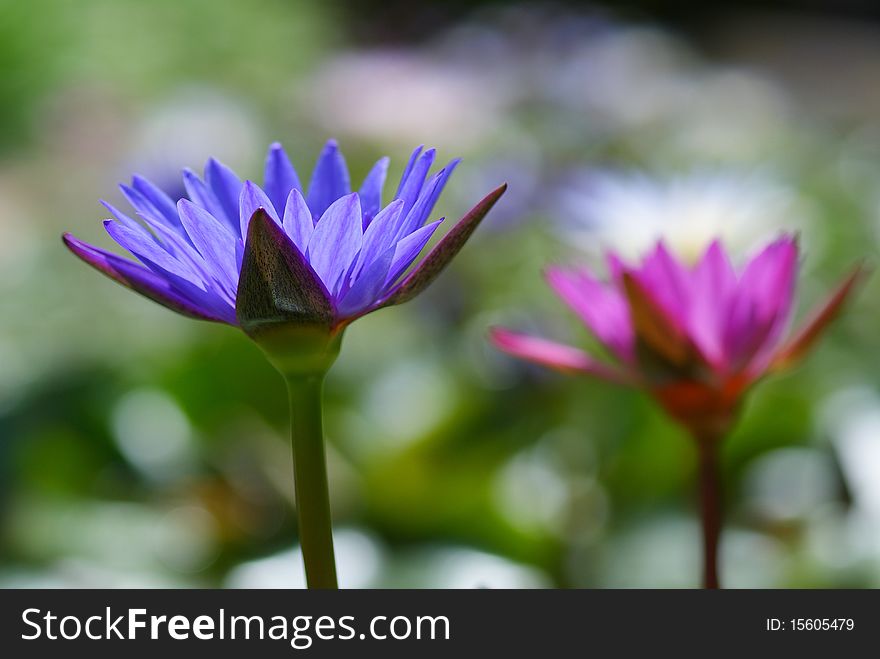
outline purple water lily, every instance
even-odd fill
[[[329,141],[318,158],[307,192],[280,143],[270,146],[266,159],[263,186],[241,179],[217,160],[209,159],[202,179],[189,168],[182,173],[188,197],[176,201],[143,177],[134,176],[130,185],[119,186],[138,219],[102,201],[114,218],[103,223],[111,237],[140,261],[141,265],[65,234],[64,242],[77,256],[118,282],[179,313],[201,319],[243,326],[248,320],[236,312],[242,268],[251,242],[271,242],[296,273],[299,287],[306,290],[309,306],[279,311],[328,323],[336,329],[379,307],[404,301],[425,287],[456,252],[504,189],[498,189],[472,211],[410,275],[402,278],[444,219],[425,223],[459,160],[454,160],[432,175],[428,175],[435,159],[435,149],[416,148],[406,166],[392,201],[383,208],[381,198],[390,160],[382,158],[371,169],[357,192],[352,192],[347,165],[335,141]],[[249,232],[262,238],[250,241]]]
[[[458,251],[507,187],[503,185],[488,195],[455,225],[416,267],[408,271],[443,219],[426,223],[458,159],[429,176],[436,151],[417,147],[406,166],[392,202],[382,207],[382,193],[389,163],[384,157],[371,169],[357,192],[352,192],[346,164],[335,142],[328,142],[318,159],[307,192],[280,144],[272,144],[267,155],[263,186],[245,181],[215,159],[207,162],[203,179],[186,169],[183,178],[188,197],[176,201],[139,175],[121,190],[138,215],[137,220],[105,202],[114,217],[103,224],[112,238],[141,262],[137,263],[64,234],[64,243],[79,257],[114,280],[175,311],[191,317],[239,326],[259,345],[287,382],[292,418],[292,437],[299,537],[309,588],[337,588],[322,422],[322,383],[339,352],[343,331],[351,321],[378,308],[407,301],[427,287]]]

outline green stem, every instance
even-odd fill
[[[322,419],[322,392],[324,375],[314,375],[290,376],[286,378],[290,403],[296,503],[299,526],[299,534],[308,587],[320,589],[338,589],[336,575]]]

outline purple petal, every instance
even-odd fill
[[[416,202],[410,210],[405,219],[401,224],[399,231],[398,240],[423,225],[437,201],[448,179],[461,159],[451,161],[448,166],[433,176],[424,186]]]
[[[344,276],[348,271],[363,242],[360,201],[357,193],[351,193],[334,202],[321,217],[316,226],[309,243],[308,260],[327,288],[335,297],[342,285]]]
[[[619,358],[625,362],[633,362],[635,355],[634,335],[626,299],[617,289],[602,284],[584,270],[570,271],[559,268],[549,268],[546,273],[546,278],[549,284],[560,297],[584,322],[598,339]]]
[[[109,235],[122,247],[134,255],[153,271],[170,279],[175,278],[185,281],[204,290],[205,284],[200,273],[178,259],[154,241],[135,231],[112,220],[106,220],[104,226]]]
[[[430,239],[444,219],[440,219],[417,230],[398,242],[395,247],[394,257],[386,279],[386,286],[392,285],[410,266]]]
[[[406,176],[402,181],[401,187],[397,197],[404,200],[404,215],[408,215],[410,210],[416,202],[420,195],[425,184],[425,179],[435,159],[436,151],[433,147],[420,156]]]
[[[398,232],[399,224],[402,220],[403,201],[398,199],[392,202],[381,211],[377,215],[364,234],[363,245],[358,257],[357,263],[353,273],[356,276],[364,266],[368,265],[395,244],[395,237]]]
[[[144,225],[122,212],[114,206],[105,201],[101,200],[101,204],[121,223],[134,231],[140,231],[147,234],[149,233]]]
[[[389,160],[386,156],[377,161],[365,179],[359,192],[361,200],[363,215],[363,229],[366,230],[375,215],[380,211],[382,190],[384,186],[387,175]]]
[[[420,145],[413,151],[404,169],[395,195],[395,199],[401,198],[403,187],[410,175],[416,162],[420,156],[425,145]]]
[[[394,257],[396,246],[392,246],[385,250],[379,257],[374,259],[360,274],[354,283],[338,304],[338,313],[340,317],[352,317],[367,309],[380,298],[382,292],[386,287],[386,279]]]
[[[189,237],[181,225],[170,226],[154,212],[147,213],[139,212],[140,216],[154,232],[155,237],[144,231],[135,230],[136,233],[142,233],[145,240],[153,241],[162,249],[198,275],[202,281],[209,281],[212,276],[204,260],[194,247]],[[148,204],[137,191],[129,188],[128,193],[133,199],[142,199],[142,204]]]
[[[179,220],[173,223],[169,223],[167,217],[148,199],[140,192],[132,187],[122,184],[119,187],[125,197],[138,214],[152,225],[159,224],[176,230],[180,225]]]
[[[237,236],[239,229],[238,215],[235,216],[235,223],[231,224],[222,205],[216,196],[200,178],[191,169],[184,169],[183,174],[184,185],[190,200],[198,206],[205,210],[216,218],[220,219],[227,228],[231,228]]]
[[[391,292],[383,302],[383,306],[398,304],[408,301],[420,293],[437,277],[464,245],[483,218],[507,189],[505,183],[485,197],[453,227],[413,271],[408,274]]]
[[[241,226],[239,212],[240,208],[239,204],[242,186],[241,179],[229,168],[212,157],[205,166],[205,177],[207,185],[213,193],[223,209],[223,214],[231,227],[236,231],[240,231]]]
[[[233,325],[237,324],[233,310],[229,307],[227,313],[214,309],[202,307],[172,288],[169,282],[142,266],[122,258],[117,255],[82,242],[70,234],[65,234],[63,238],[65,245],[75,254],[84,261],[117,282],[172,310],[189,317],[205,320],[228,323]]]
[[[584,352],[575,348],[544,339],[513,332],[502,328],[491,328],[490,335],[492,342],[501,350],[509,354],[559,371],[589,374],[611,381],[621,383],[628,383],[631,379],[621,372],[593,359]]]
[[[309,187],[307,198],[307,202],[314,218],[320,218],[333,202],[350,193],[350,180],[345,161],[335,140],[329,140],[322,151],[316,164]]]
[[[136,190],[124,186],[120,186],[127,197],[138,210],[139,215],[156,235],[151,237],[147,232],[134,231],[143,234],[144,241],[148,238],[157,244],[171,256],[198,275],[203,282],[211,279],[204,261],[195,249],[179,221],[174,225],[170,225],[163,215],[159,213],[151,203]]]
[[[274,206],[279,212],[284,213],[285,203],[291,191],[296,190],[301,191],[301,185],[296,172],[281,144],[276,142],[272,144],[269,148],[265,163],[264,184],[265,191]]]
[[[183,236],[172,230],[162,225],[153,225],[152,227],[157,233],[161,244],[166,251],[197,274],[203,282],[209,282],[214,280],[214,274],[206,261],[192,244],[188,235],[181,229]],[[226,292],[227,301],[232,302],[233,298]]]
[[[238,278],[238,267],[236,255],[236,245],[239,239],[231,233],[225,224],[188,200],[183,199],[178,202],[179,214],[183,225],[195,247],[203,258],[214,276],[215,281],[223,286],[234,297]]]
[[[414,232],[396,244],[388,248],[377,258],[371,261],[356,278],[351,288],[343,297],[339,305],[339,312],[342,316],[353,315],[365,309],[378,300],[385,291],[405,272],[422,250],[443,220],[441,219]]]
[[[167,194],[144,178],[136,175],[132,178],[132,187],[145,197],[167,222],[169,226],[180,227],[180,219],[177,214],[175,203]]]
[[[306,253],[314,228],[312,216],[304,198],[299,190],[292,189],[286,201],[282,225],[287,234],[302,253]]]
[[[280,224],[279,217],[275,208],[271,201],[262,189],[251,181],[246,181],[241,190],[239,206],[240,210],[240,228],[242,237],[247,235],[247,229],[249,221],[258,208],[262,208],[266,210],[270,217]]]

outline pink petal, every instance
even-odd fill
[[[645,258],[640,269],[633,273],[643,288],[650,294],[653,299],[661,305],[676,325],[682,328],[686,327],[691,292],[690,287],[690,276],[686,268],[669,253],[664,244],[660,241],[653,252]]]
[[[624,373],[595,360],[582,351],[572,347],[536,337],[512,332],[503,328],[491,328],[490,335],[492,342],[501,350],[509,354],[562,372],[590,374],[611,381],[621,383],[630,383],[632,379]]]
[[[730,362],[738,366],[744,366],[756,359],[766,358],[784,332],[792,307],[797,266],[797,245],[794,237],[786,236],[768,246],[749,262],[739,282],[730,311],[725,332],[726,351]]]
[[[623,361],[630,362],[634,360],[634,337],[626,301],[623,295],[617,290],[596,280],[585,269],[573,270],[554,267],[547,269],[545,276],[549,284],[557,294],[584,322],[598,339]]]
[[[718,369],[726,368],[726,359],[724,341],[726,322],[729,315],[729,307],[736,289],[736,273],[719,240],[712,242],[695,268],[691,276],[691,298],[688,316],[688,330],[692,339],[702,352]]]
[[[619,291],[623,291],[623,274],[626,268],[621,258],[614,251],[607,251],[605,255],[606,264],[610,278],[610,283],[616,287]]]

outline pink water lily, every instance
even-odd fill
[[[614,253],[607,256],[610,281],[600,282],[584,267],[550,267],[545,274],[549,285],[581,319],[612,356],[612,362],[602,361],[576,348],[498,328],[492,330],[492,340],[502,351],[561,371],[583,373],[644,388],[652,394],[674,418],[695,432],[719,434],[728,428],[743,393],[764,374],[795,364],[806,352],[837,313],[864,270],[857,267],[797,332],[785,338],[792,313],[798,263],[797,239],[785,235],[768,245],[737,271],[721,243],[715,240],[693,267],[681,263],[660,241],[638,266],[625,265]]]
[[[615,254],[608,254],[609,282],[603,284],[584,268],[549,268],[545,276],[556,293],[576,312],[611,356],[610,362],[596,358],[577,348],[499,328],[491,330],[492,341],[506,353],[562,371],[585,374],[646,389],[693,437],[697,448],[703,552],[703,583],[706,588],[719,588],[718,553],[721,524],[721,505],[718,445],[737,417],[738,406],[748,388],[766,374],[794,365],[813,345],[827,325],[833,320],[865,271],[858,266],[812,314],[799,330],[787,337],[797,277],[798,251],[796,238],[785,235],[768,245],[737,271],[720,242],[713,242],[693,267],[683,264],[660,242],[639,266],[626,265]]]

